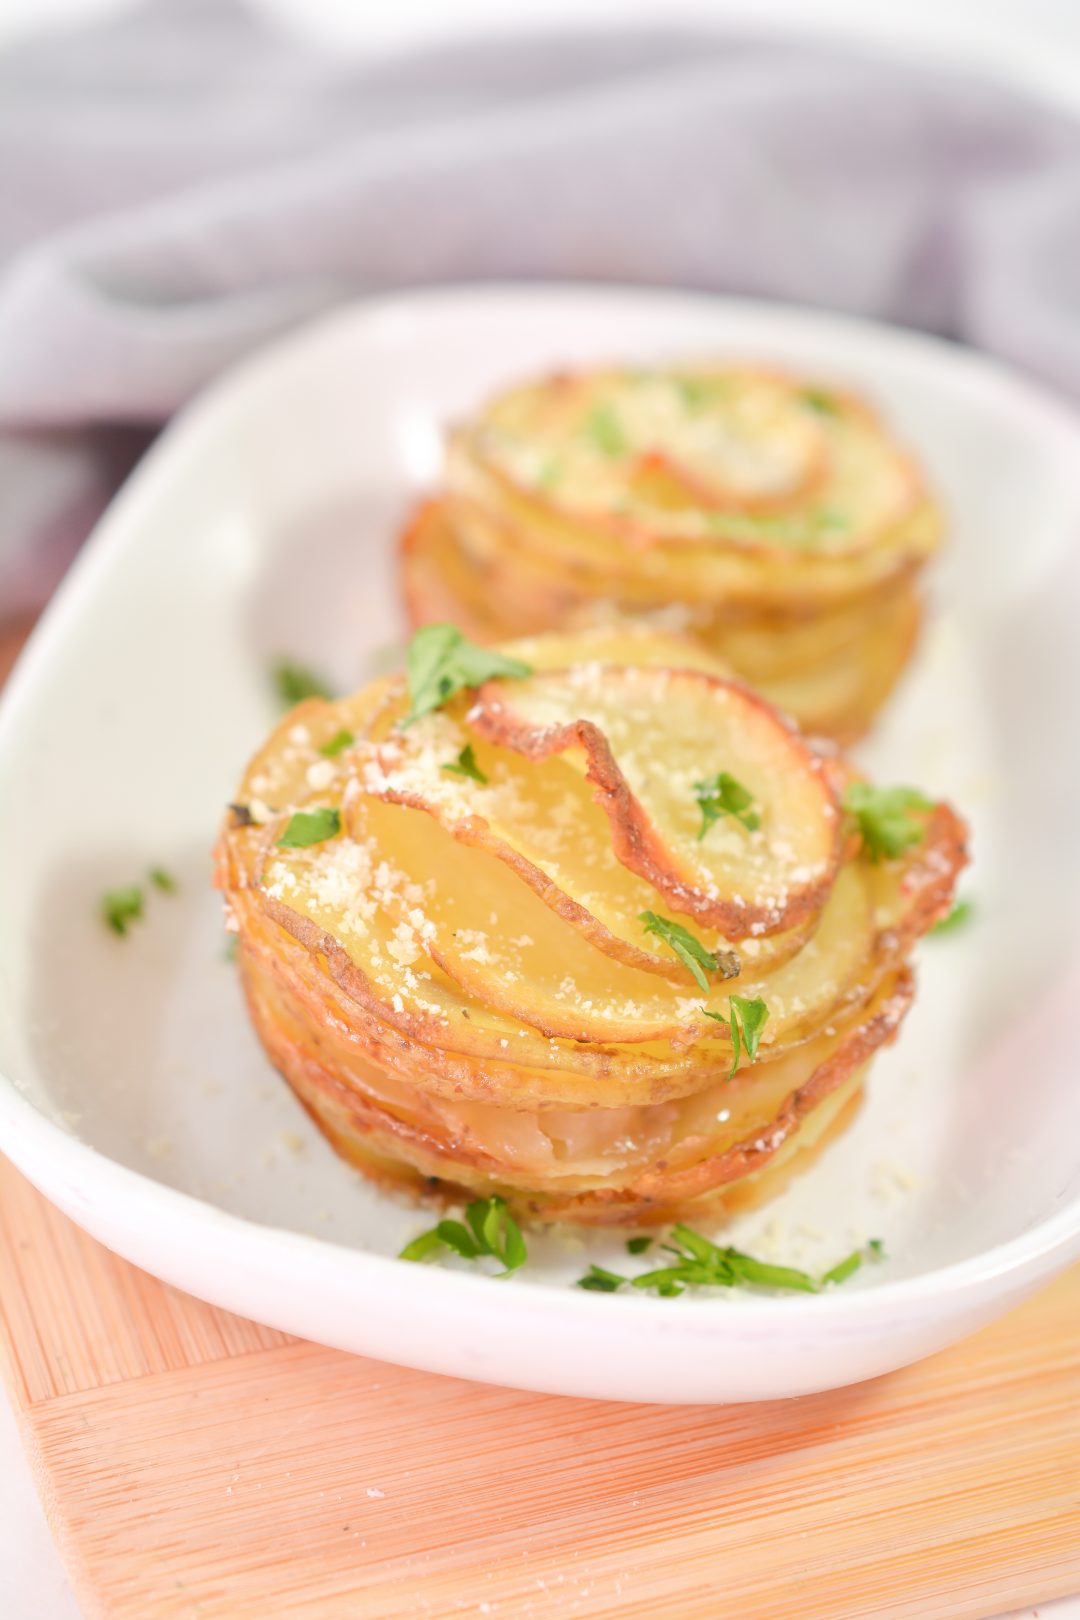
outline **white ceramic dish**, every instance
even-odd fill
[[[863,1379],[932,1351],[993,1317],[1080,1253],[1080,1111],[1074,1009],[1080,987],[1080,851],[1075,706],[1080,684],[1080,429],[1065,409],[993,365],[942,344],[821,315],[694,297],[607,289],[498,289],[430,292],[344,310],[244,365],[183,414],[114,505],[36,633],[0,713],[0,1118],[0,1146],[49,1197],[113,1250],[193,1293],[301,1336],[438,1371],[556,1392],[659,1401],[713,1401],[789,1395]],[[921,997],[897,1048],[879,1060],[858,1122],[777,1204],[738,1221],[737,1239],[773,1257],[826,1266],[867,1235],[885,1238],[889,1260],[825,1296],[660,1299],[586,1294],[567,1286],[591,1258],[622,1256],[617,1239],[535,1241],[529,1266],[509,1282],[391,1258],[428,1218],[372,1190],[332,1155],[262,1056],[246,1024],[209,882],[208,846],[241,763],[273,718],[265,668],[282,651],[322,667],[342,686],[358,685],[400,630],[391,539],[415,492],[438,475],[441,424],[513,375],[567,361],[705,351],[769,357],[867,388],[928,463],[954,514],[951,548],[936,577],[937,608],[918,661],[869,753],[878,775],[951,795],[974,822],[976,923],[922,949]],[[183,893],[151,898],[148,920],[123,941],[108,935],[94,913],[103,890],[140,877],[153,862],[177,872]]]

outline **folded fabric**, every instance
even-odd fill
[[[358,62],[339,60],[273,31],[234,4],[167,0],[81,34],[54,34],[0,57],[0,148],[6,156],[0,218],[0,612],[40,602],[118,477],[154,430],[200,386],[244,351],[337,300],[421,284],[495,278],[572,278],[675,285],[795,300],[931,329],[990,350],[1080,394],[1080,124],[1000,86],[830,46],[661,31],[503,39]]]

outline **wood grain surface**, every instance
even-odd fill
[[[118,1259],[72,1225],[0,1158],[0,1358],[52,1525],[88,1620],[457,1620],[457,1616],[552,1620],[863,1620],[971,1620],[1080,1589],[1080,1270],[1075,1270],[1001,1322],[931,1361],[853,1389],[787,1402],[722,1408],[642,1407],[553,1398],[473,1385],[367,1361],[296,1341],[188,1298]]]

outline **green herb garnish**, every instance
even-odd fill
[[[858,1271],[866,1259],[877,1260],[884,1255],[884,1246],[880,1239],[871,1239],[864,1249],[858,1249],[854,1251],[824,1274],[821,1279],[822,1286],[841,1283]]]
[[[750,832],[760,827],[760,815],[750,808],[754,802],[754,796],[735,778],[726,771],[719,771],[713,778],[694,783],[693,790],[702,815],[702,823],[698,836],[700,842],[712,826],[724,815],[731,816]]]
[[[974,904],[969,900],[964,899],[956,902],[948,913],[930,928],[928,932],[930,936],[938,936],[954,932],[968,924],[972,917],[974,910]]]
[[[334,694],[326,681],[310,669],[286,659],[281,659],[272,667],[271,678],[275,691],[283,707],[289,708],[306,699],[313,698],[331,699]]]
[[[873,1240],[818,1277],[800,1269],[763,1262],[734,1247],[720,1247],[687,1226],[678,1223],[661,1246],[672,1258],[670,1263],[628,1279],[594,1264],[576,1286],[593,1291],[617,1292],[625,1285],[658,1293],[664,1297],[676,1297],[691,1287],[746,1287],[814,1293],[847,1280],[867,1260],[881,1259],[884,1250],[880,1240]]]
[[[565,470],[561,457],[552,457],[543,465],[536,478],[536,483],[538,487],[546,491],[553,491],[561,481]]]
[[[154,886],[164,893],[172,895],[177,892],[179,886],[175,878],[165,869],[158,867],[153,867],[149,873],[149,877]]]
[[[727,375],[713,374],[704,376],[686,375],[674,376],[670,379],[687,411],[696,412],[711,404],[730,399],[733,387],[733,379]]]
[[[101,916],[108,927],[119,936],[125,936],[131,924],[142,919],[144,912],[144,893],[140,886],[133,885],[107,892],[101,900]]]
[[[825,507],[804,514],[797,519],[768,513],[758,514],[715,511],[708,514],[707,519],[710,528],[728,535],[753,541],[762,539],[795,545],[812,543],[831,532],[842,531],[849,527],[849,517],[835,507]]]
[[[326,742],[319,747],[319,754],[329,758],[333,758],[352,745],[356,739],[353,732],[347,728],[341,728]]]
[[[597,406],[583,424],[582,432],[601,453],[612,458],[624,455],[629,448],[627,440],[617,415],[610,405],[602,404]]]
[[[399,1258],[410,1261],[422,1261],[448,1250],[469,1261],[490,1256],[504,1267],[500,1275],[504,1276],[522,1266],[527,1258],[527,1249],[520,1227],[509,1213],[504,1199],[498,1196],[471,1202],[464,1211],[465,1221],[443,1219],[433,1228],[419,1235],[400,1251]]]
[[[487,785],[489,779],[480,769],[477,764],[472,744],[466,744],[459,754],[456,763],[442,764],[441,769],[445,772],[474,780],[482,785]]]
[[[866,851],[872,861],[896,858],[925,838],[925,825],[917,813],[931,810],[934,804],[917,790],[905,787],[879,788],[857,781],[848,787],[843,800],[844,809],[855,819]]]
[[[763,998],[748,998],[733,994],[729,998],[730,1019],[725,1019],[720,1013],[701,1008],[705,1015],[728,1028],[731,1036],[733,1055],[732,1064],[728,1077],[729,1081],[733,1078],[739,1066],[741,1052],[744,1048],[751,1064],[756,1061],[761,1034],[769,1016],[768,1008]]]
[[[629,1254],[636,1255],[646,1252],[652,1244],[654,1240],[651,1235],[640,1235],[627,1240],[626,1247]]]
[[[638,914],[647,934],[655,934],[665,942],[688,970],[701,989],[707,993],[709,989],[706,973],[723,972],[725,977],[733,977],[738,970],[738,963],[731,953],[712,954],[685,927],[651,911]]]
[[[331,839],[339,833],[341,824],[340,812],[335,808],[321,807],[312,811],[295,812],[276,841],[278,847],[295,848],[305,848]]]
[[[610,1293],[615,1292],[630,1280],[593,1263],[586,1274],[576,1282],[575,1286],[584,1290]]]
[[[458,692],[495,678],[522,679],[532,674],[532,668],[520,660],[471,643],[456,627],[448,623],[437,623],[423,627],[415,633],[409,645],[407,662],[410,709],[399,725],[403,730],[425,714],[440,707]]]
[[[696,411],[704,407],[709,401],[711,390],[709,384],[700,378],[684,376],[672,378],[673,384],[687,410]]]
[[[239,939],[237,934],[230,932],[226,936],[222,954],[225,961],[232,964],[236,961],[239,947]]]
[[[830,395],[818,389],[806,389],[800,395],[801,402],[812,410],[823,415],[835,416],[839,414],[839,408],[835,399]]]

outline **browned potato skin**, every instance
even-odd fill
[[[685,604],[684,633],[721,659],[772,703],[792,715],[806,733],[829,738],[846,747],[864,735],[897,684],[917,644],[923,614],[914,568],[907,567],[882,587],[830,610],[794,605],[788,610],[713,609]],[[585,624],[612,614],[667,622],[670,601],[621,601],[568,575],[542,574],[524,557],[514,565],[498,557],[475,560],[460,546],[448,504],[434,499],[418,508],[399,539],[399,572],[406,611],[413,629],[432,622],[451,621],[477,642],[500,641],[553,628]],[[810,644],[784,668],[772,667],[809,632],[833,647],[820,653]]]
[[[521,1176],[475,1145],[441,1135],[438,1121],[399,1117],[363,1087],[365,1059],[353,1057],[348,1078],[309,1027],[298,1038],[286,990],[244,950],[241,955],[242,980],[252,1022],[273,1062],[338,1151],[365,1172],[442,1201],[500,1193],[521,1216],[540,1222],[570,1221],[595,1225],[656,1224],[692,1214],[706,1198],[763,1171],[822,1101],[860,1071],[878,1049],[894,1040],[914,995],[911,971],[901,971],[829,1058],[815,1068],[804,1083],[787,1097],[769,1125],[719,1153],[702,1137],[681,1141],[669,1159],[662,1158],[638,1173],[597,1179],[597,1184],[538,1191],[535,1176]]]

